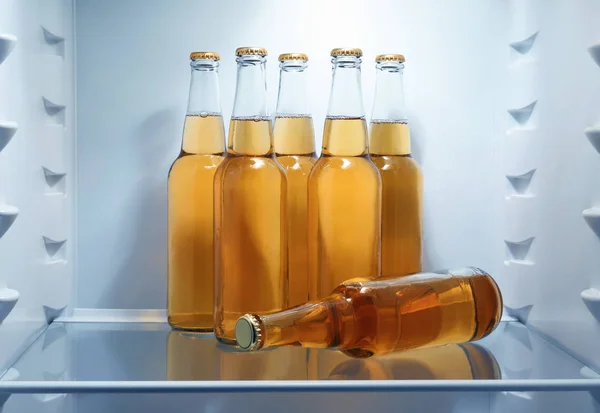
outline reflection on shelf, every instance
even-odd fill
[[[212,334],[190,333],[179,331],[169,331],[167,342],[167,380],[306,380],[306,349],[291,347],[268,351],[249,353],[218,343]]]
[[[355,359],[342,362],[331,371],[328,378],[338,380],[452,380],[501,379],[502,377],[499,365],[491,352],[483,347],[475,344],[463,344],[459,345],[450,345],[405,351],[367,359]]]
[[[151,382],[159,388],[175,381],[184,381],[210,387],[221,381],[285,380],[314,381],[345,380],[349,382],[367,376],[372,379],[380,377],[389,380],[425,380],[452,379],[468,382],[472,379],[519,380],[526,382],[533,380],[579,378],[583,365],[518,322],[504,322],[489,336],[476,343],[415,350],[364,359],[353,359],[337,351],[296,347],[285,347],[248,353],[217,343],[212,334],[192,333],[172,331],[166,323],[68,323],[54,322],[21,357],[14,366],[22,374],[18,381],[33,381],[56,384],[64,380],[82,383],[102,381],[131,389],[127,383],[140,381]],[[70,349],[59,358],[53,348]]]

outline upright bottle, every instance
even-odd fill
[[[376,89],[370,131],[370,151],[371,159],[380,171],[382,182],[382,275],[401,275],[421,272],[422,226],[422,175],[419,166],[411,156],[410,135],[404,102],[403,78],[404,56],[397,54],[386,54],[376,56]]]
[[[502,314],[502,297],[497,285],[490,275],[477,268],[467,267],[461,269],[394,277],[381,277],[370,280],[362,278],[351,279],[341,284],[328,297],[274,314],[262,315],[248,314],[240,318],[236,326],[236,339],[241,348],[248,350],[255,350],[266,347],[289,345],[299,345],[307,347],[334,347],[353,357],[366,357],[398,350],[479,340],[493,331],[499,322]]]
[[[286,180],[284,171],[274,156],[271,122],[267,112],[265,67],[267,51],[262,48],[241,47],[236,50],[238,69],[234,107],[229,129],[228,151],[216,174],[214,183],[215,201],[215,334],[220,341],[229,344],[235,344],[234,326],[237,318],[247,312],[275,312],[287,307],[288,297],[286,218]]]
[[[223,122],[221,112],[218,76],[219,54],[211,52],[195,52],[190,55],[191,63],[191,82],[187,114],[185,120],[181,153],[171,167],[168,182],[168,321],[174,328],[203,331],[211,331],[213,327],[213,280],[214,268],[213,211],[213,182],[215,173],[223,158],[225,147]]]
[[[361,49],[335,49],[331,52],[333,67],[333,78],[328,110],[324,128],[322,152],[309,177],[308,194],[309,295],[311,300],[327,296],[338,284],[349,278],[362,277],[372,278],[380,275],[381,221],[381,181],[379,173],[368,155],[367,130],[362,97],[360,65],[362,53]]]
[[[308,55],[301,53],[287,53],[279,55],[280,67],[280,76],[279,91],[274,126],[274,147],[277,159],[286,171],[287,181],[288,250],[289,268],[289,305],[293,306],[305,303],[308,299],[308,262],[307,239],[307,195],[308,177],[316,160],[313,123],[309,108],[306,90],[306,69],[308,65]]]

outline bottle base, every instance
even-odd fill
[[[234,339],[230,339],[222,337],[216,336],[217,341],[226,345],[233,346],[237,346],[237,341]]]
[[[171,327],[176,330],[208,333],[213,332],[214,328],[212,320],[212,314],[209,318],[208,316],[195,314],[196,315],[182,314],[184,315],[168,316],[168,322]]]
[[[192,327],[177,325],[170,324],[170,326],[173,330],[180,331],[188,332],[203,333],[211,333],[213,332],[213,328]]]

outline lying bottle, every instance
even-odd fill
[[[489,380],[501,379],[502,375],[498,363],[492,353],[485,348],[474,344],[466,343],[432,347],[392,353],[379,357],[367,359],[349,359],[339,364],[332,370],[327,378],[331,380],[480,380],[484,379]]]
[[[238,319],[235,329],[237,344],[244,350],[251,351],[268,347],[288,345],[323,348],[336,348],[353,357],[368,357],[372,355],[413,348],[479,340],[493,331],[500,321],[502,310],[502,298],[498,286],[490,275],[478,268],[467,267],[455,270],[415,274],[407,276],[381,277],[370,280],[357,278],[346,281],[336,288],[331,295],[287,310],[266,315],[247,314]]]

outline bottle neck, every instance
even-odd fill
[[[370,131],[370,155],[393,156],[407,156],[411,154],[410,141],[410,133],[407,121],[406,110],[404,102],[403,73],[404,63],[396,62],[377,62],[376,88],[371,122]]]
[[[407,119],[404,98],[403,73],[404,64],[400,62],[377,62],[376,86],[372,116],[372,121],[406,123]]]
[[[220,97],[218,73],[219,62],[211,59],[191,60],[191,79],[188,106],[183,135],[182,152],[186,154],[220,154],[224,153],[225,143],[224,128],[222,119]]]
[[[307,62],[298,60],[289,60],[280,62],[280,70],[279,87],[276,111],[276,116],[287,117],[291,115],[295,117],[310,117],[310,111],[308,105],[306,72]]]
[[[241,156],[271,156],[273,149],[273,140],[271,128],[271,121],[268,115],[266,93],[266,58],[258,55],[250,55],[246,56],[239,56],[237,60],[238,66],[236,91],[233,111],[229,128],[228,153]]]
[[[336,118],[365,118],[365,113],[363,103],[361,80],[361,59],[353,56],[343,56],[332,59],[333,67],[333,76],[327,115],[327,117]]]
[[[276,114],[273,127],[274,141],[274,150],[277,155],[311,155],[315,153],[313,120],[310,113],[307,95],[307,85],[306,74],[307,62],[298,60],[289,60],[280,62],[280,78]]]
[[[286,345],[300,345],[306,347],[325,348],[342,346],[354,336],[353,308],[350,300],[340,293],[336,293],[321,300],[307,303],[275,314],[263,316],[258,319],[261,336],[258,348]]]
[[[221,115],[221,109],[219,85],[218,72],[219,62],[214,60],[194,60],[190,63],[191,69],[191,77],[187,115],[194,115],[207,114],[214,115]]]
[[[322,154],[330,156],[362,156],[368,153],[368,144],[362,93],[360,64],[362,59],[352,56],[341,56],[333,59],[333,77],[329,103],[324,131]]]
[[[232,118],[264,118],[268,118],[266,84],[266,58],[261,56],[253,55],[248,56],[238,56],[237,61],[238,65],[236,90]]]

